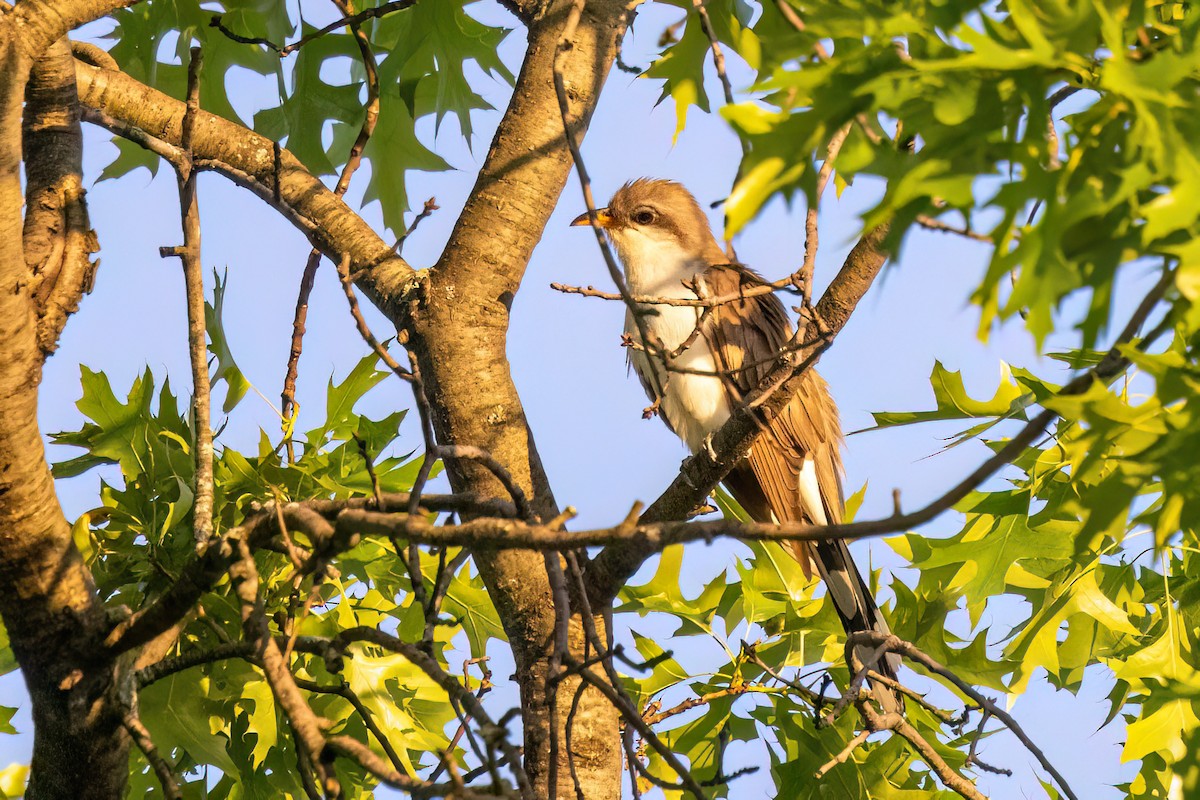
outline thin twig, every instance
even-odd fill
[[[832,769],[839,764],[845,763],[849,758],[854,750],[866,742],[867,738],[871,735],[872,731],[868,730],[863,730],[851,739],[841,751],[817,770],[814,774],[814,778],[819,780]]]
[[[1010,714],[953,672],[910,643],[890,634],[882,634],[872,631],[851,633],[847,638],[847,653],[856,645],[868,645],[901,655],[905,658],[919,663],[926,669],[946,679],[981,708],[985,713],[995,717],[1013,732],[1026,748],[1053,778],[1065,796],[1071,800],[1078,800],[1077,796],[1060,773]]]
[[[666,306],[707,308],[742,302],[747,299],[756,297],[782,290],[800,292],[796,287],[799,276],[798,272],[773,282],[765,282],[742,289],[735,293],[714,297],[673,297],[629,294],[629,301],[638,305],[661,305]],[[553,282],[549,287],[560,292],[613,301],[625,302],[625,297],[618,293],[605,292],[590,286],[583,287]]]
[[[464,719],[444,751],[438,765],[427,779],[431,782],[436,781],[441,774],[450,765],[454,749],[458,744],[468,727]],[[463,666],[464,679],[468,678],[468,667],[473,664],[479,664],[483,673],[480,686],[475,695],[477,700],[493,688],[491,681],[492,674],[485,664],[488,660],[487,656],[467,660]]]
[[[796,11],[787,0],[775,0],[775,4],[781,14],[798,32],[807,33],[807,27]],[[813,51],[821,61],[828,61],[831,56],[824,44],[818,39],[813,43]]]
[[[333,671],[339,671],[337,660],[350,644],[357,642],[367,642],[400,654],[414,666],[421,670],[467,712],[479,722],[484,731],[485,738],[499,747],[512,771],[524,798],[532,800],[532,789],[516,748],[506,741],[504,727],[493,721],[479,700],[456,679],[445,672],[435,660],[421,649],[394,636],[372,628],[358,627],[343,631],[331,640],[326,655],[326,661]]]
[[[443,461],[457,459],[469,460],[478,463],[487,469],[501,484],[509,494],[521,518],[527,520],[536,520],[535,515],[524,491],[518,483],[501,463],[485,450],[476,446],[466,445],[437,445],[434,450],[435,456]]]
[[[711,51],[715,68],[723,88],[724,95],[727,105],[733,105],[735,101],[730,80],[726,72],[724,55],[712,25],[704,0],[692,0],[692,4],[699,18],[702,29],[709,41]]]
[[[281,415],[286,449],[289,463],[294,463],[295,457],[293,438],[294,425],[298,409],[295,399],[295,390],[298,371],[298,364],[302,351],[306,325],[309,301],[315,278],[322,257],[320,251],[313,249],[310,253],[301,279],[293,319],[293,329],[283,388],[281,395]]]
[[[301,695],[281,650],[269,633],[259,592],[259,577],[254,557],[245,541],[239,540],[236,544],[237,559],[230,567],[229,574],[241,607],[241,616],[245,638],[256,645],[261,667],[278,705],[295,729],[298,748],[303,748],[326,795],[335,797],[340,795],[341,789],[331,764],[322,757],[326,744],[323,721],[317,717]]]
[[[420,223],[431,215],[441,207],[436,204],[436,197],[430,197],[425,202],[421,211],[415,216],[413,220],[398,239],[393,247],[393,251],[397,254],[401,253],[404,245],[408,239],[415,231]]]
[[[224,25],[222,15],[214,15],[210,20],[210,25],[232,40],[239,43],[260,45],[285,57],[311,42],[345,26],[356,26],[368,20],[382,17],[394,12],[406,9],[415,4],[416,0],[394,0],[376,7],[369,8],[355,14],[348,15],[320,29],[305,35],[293,43],[281,46],[268,39],[260,37],[243,36],[231,30]]]
[[[804,297],[811,300],[816,257],[819,244],[818,223],[820,202],[825,188],[832,173],[837,156],[850,131],[852,122],[847,122],[836,131],[827,144],[823,163],[818,173],[813,197],[806,211],[804,254],[803,262],[799,272],[799,283],[803,287]]]
[[[705,800],[705,793],[688,768],[684,766],[678,757],[642,719],[636,709],[623,698],[617,689],[591,670],[586,668],[579,671],[580,676],[599,691],[617,708],[628,726],[634,728],[643,739],[648,742],[679,777],[685,790],[692,794],[697,800]]]
[[[576,121],[572,123],[564,75],[564,68],[567,55],[574,47],[573,39],[577,30],[584,6],[584,0],[574,0],[569,10],[555,54],[553,72],[553,78],[565,139],[571,154],[580,182],[589,222],[601,251],[610,276],[630,313],[642,343],[661,353],[663,349],[644,321],[648,310],[637,306],[633,301],[626,282],[613,254],[603,230],[599,225],[590,177],[582,158],[578,141]],[[650,358],[648,362],[652,374],[650,384],[654,389],[656,395],[653,400],[658,401],[666,382],[665,377],[658,374],[659,366],[656,359]]]
[[[309,255],[299,288],[293,324],[293,331],[282,396],[281,412],[289,463],[294,463],[293,431],[298,408],[295,402],[295,384],[305,331],[309,298],[313,287],[315,275],[321,259],[321,251],[314,247]],[[333,192],[336,197],[343,197],[348,189],[351,179],[361,163],[364,150],[376,126],[380,108],[380,96],[377,63],[369,40],[357,22],[350,22],[349,27],[360,52],[360,59],[364,68],[367,98],[364,108],[364,118]],[[348,19],[354,12],[352,0],[334,0],[335,5]]]
[[[918,225],[930,230],[958,235],[972,240],[990,244],[995,244],[994,239],[989,235],[978,233],[965,226],[959,227],[954,226],[928,215],[917,215],[915,220]]]
[[[357,329],[363,339],[373,350],[389,369],[398,377],[406,381],[413,381],[413,374],[400,365],[374,335],[365,321],[354,290],[354,286],[350,279],[349,272],[350,255],[346,253],[337,264],[337,272],[353,318]]]
[[[149,732],[141,722],[136,714],[132,710],[125,712],[122,723],[137,747],[143,754],[158,778],[163,792],[163,796],[168,800],[182,800],[183,795],[177,779],[171,767],[158,751]]]
[[[374,468],[372,457],[368,451],[366,441],[356,433],[353,436],[360,455],[363,460],[366,471],[372,487],[372,496],[375,502],[376,508],[382,509],[384,504],[383,496],[381,491],[379,479]]]
[[[868,729],[872,731],[890,731],[902,737],[912,745],[920,757],[946,786],[968,800],[988,800],[973,783],[950,766],[931,743],[923,736],[899,713],[878,714],[870,703],[865,701],[858,704],[859,710],[866,721]]]
[[[201,256],[200,222],[196,185],[197,174],[192,162],[192,142],[199,109],[199,79],[203,61],[201,47],[192,47],[188,69],[186,109],[182,125],[181,148],[184,158],[176,165],[184,242],[181,247],[160,248],[161,257],[180,257],[183,269],[187,307],[189,352],[193,382],[193,398],[192,402],[194,433],[193,456],[195,466],[193,512],[193,535],[197,549],[206,546],[213,534],[213,436],[211,424],[210,378],[208,368],[206,323]]]
[[[338,684],[330,686],[296,676],[294,679],[298,687],[308,692],[337,695],[348,701],[362,719],[365,726],[378,742],[396,771],[412,778],[405,767],[403,761],[370,711],[344,678]]]
[[[417,355],[411,348],[406,348],[410,364],[412,390],[417,411],[425,450],[421,466],[410,490],[408,511],[410,515],[416,514],[419,506],[424,489],[436,460],[437,441],[432,423],[432,410],[426,393]],[[407,331],[400,331],[401,342],[407,344]],[[415,549],[411,551],[414,562],[419,556]]]
[[[671,708],[644,714],[642,719],[648,724],[657,724],[669,718],[708,704],[716,700],[727,698],[735,698],[747,694],[779,694],[787,692],[789,688],[769,686],[747,683],[716,690],[699,696],[685,699]]]

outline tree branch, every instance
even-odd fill
[[[192,404],[194,433],[193,456],[195,465],[193,519],[193,534],[196,548],[204,548],[213,534],[213,435],[211,423],[211,392],[207,347],[206,316],[201,255],[201,230],[192,145],[199,111],[200,74],[202,67],[202,52],[200,47],[192,47],[188,69],[186,108],[181,130],[181,149],[185,157],[176,167],[184,243],[182,247],[160,248],[161,257],[178,256],[183,266],[188,324],[188,346],[193,382]]]
[[[202,111],[198,112],[192,148],[198,168],[215,170],[251,191],[280,212],[335,262],[349,254],[352,271],[360,274],[359,285],[386,314],[394,315],[422,278],[377,235],[366,222],[312,174],[288,150],[280,148],[276,159],[276,143],[229,120]],[[123,73],[103,69],[76,59],[77,85],[82,106],[103,113],[103,117],[84,117],[91,121],[113,120],[121,126],[112,132],[122,136],[134,130],[175,147],[182,145],[182,125],[186,110],[185,104],[145,85]]]
[[[898,654],[911,661],[918,663],[926,669],[946,679],[987,713],[995,717],[1013,732],[1026,748],[1052,777],[1069,800],[1078,800],[1077,796],[1060,773],[1010,714],[957,675],[912,644],[892,634],[883,634],[872,631],[851,633],[847,638],[847,654],[851,653],[854,645],[869,645]]]
[[[106,16],[118,10],[137,4],[140,0],[24,0],[15,4],[12,19],[16,29],[20,31],[18,41],[27,57],[39,59],[45,50],[78,27]]]
[[[649,511],[634,521],[640,506],[636,505],[626,521],[614,527],[564,533],[551,526],[533,525],[514,519],[475,519],[456,526],[438,527],[417,516],[402,516],[348,508],[338,514],[336,528],[367,534],[401,535],[424,544],[471,546],[475,548],[522,548],[563,551],[605,545],[603,553],[629,551],[654,554],[670,545],[725,536],[758,541],[808,541],[828,539],[858,539],[909,529],[925,524],[970,494],[994,473],[1011,462],[1042,435],[1047,426],[1059,415],[1048,408],[1029,420],[1007,443],[956,485],[918,511],[894,514],[881,519],[821,526],[795,522],[778,524],[750,523],[727,519],[689,522],[674,521],[648,522]],[[1084,393],[1096,380],[1105,383],[1123,372],[1131,363],[1122,351],[1154,311],[1175,277],[1172,270],[1166,270],[1137,308],[1105,357],[1094,367],[1064,385],[1057,394],[1060,398]],[[1140,341],[1142,349],[1159,337],[1170,318]]]

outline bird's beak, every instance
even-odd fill
[[[609,212],[607,208],[596,209],[596,222],[597,226],[604,229],[608,229],[614,227],[614,219]],[[577,217],[572,221],[571,226],[586,226],[590,225],[589,214],[586,212]]]

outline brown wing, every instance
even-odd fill
[[[844,507],[839,449],[842,437],[837,410],[823,379],[812,369],[807,371],[796,394],[780,414],[770,421],[744,462],[731,471],[724,482],[745,510],[758,521],[840,523]],[[775,357],[791,338],[792,330],[781,302],[773,293],[750,297],[714,308],[702,332],[714,353],[733,407],[737,405],[758,385],[774,365]],[[792,544],[792,550],[808,576],[815,562],[847,631],[870,630],[890,632],[843,539]],[[704,272],[705,286],[710,296],[728,296],[762,283],[761,277],[745,267],[719,264]],[[902,709],[902,700],[885,686],[874,685],[875,694],[885,712]],[[806,469],[815,475],[819,500],[801,488]],[[894,679],[900,659],[890,657],[877,668]],[[869,655],[860,651],[859,658],[865,661]]]
[[[841,436],[837,411],[823,379],[813,370],[807,371],[796,396],[770,424],[747,458],[748,465],[777,521],[820,521],[816,514],[822,513],[828,522],[841,522],[843,505],[839,448]],[[732,405],[737,405],[757,386],[774,365],[774,359],[791,338],[792,330],[781,302],[773,293],[749,297],[714,309],[703,332],[722,369],[728,372],[724,380]],[[713,266],[703,275],[710,296],[728,296],[763,283],[760,277],[747,268],[734,265]],[[807,460],[815,468],[822,508],[805,509],[801,500],[799,479]],[[741,484],[751,475],[737,476],[733,482]],[[796,555],[805,563],[808,558],[802,551]],[[760,521],[772,521],[768,515]]]

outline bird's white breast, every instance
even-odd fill
[[[678,368],[709,373],[701,375],[675,371],[670,373],[663,391],[661,385],[667,373],[661,359],[656,358],[657,370],[653,373],[645,350],[631,350],[631,362],[646,383],[658,387],[661,398],[660,413],[693,453],[703,447],[705,438],[720,427],[730,416],[730,406],[720,378],[715,375],[718,365],[704,337],[698,335],[687,349],[672,363]],[[657,297],[696,298],[695,293],[684,283],[693,281],[708,265],[694,260],[671,240],[665,240],[633,233],[617,245],[625,270],[630,293]],[[668,350],[675,350],[692,335],[702,311],[699,307],[654,305],[655,314],[642,316],[648,332]],[[641,343],[641,337],[632,315],[627,313],[625,329],[635,342]]]

